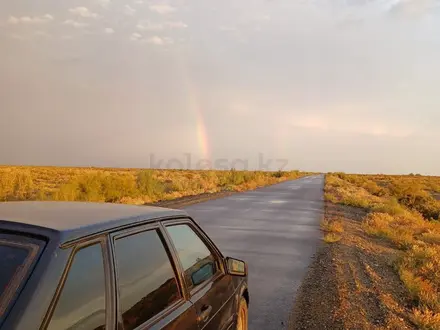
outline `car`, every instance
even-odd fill
[[[46,329],[50,330],[79,329],[83,330],[120,329],[204,329],[208,330],[229,329],[247,329],[248,319],[249,293],[247,282],[247,266],[244,261],[224,256],[197,223],[184,211],[156,207],[101,203],[75,202],[17,202],[0,202],[0,329]]]

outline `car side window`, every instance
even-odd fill
[[[105,301],[105,276],[103,256],[101,245],[98,243],[81,249],[75,254],[60,294],[59,298],[47,329],[52,330],[76,329],[89,330],[105,329],[106,318]]]
[[[115,240],[115,251],[117,272],[118,276],[119,304],[123,320],[125,330],[130,330],[136,328],[181,299],[181,296],[174,270],[165,246],[166,246],[158,230],[150,230],[119,238]]]
[[[193,288],[214,276],[218,269],[216,259],[207,246],[191,227],[187,224],[180,224],[167,226],[167,230],[175,247],[185,273],[185,280],[189,288]]]

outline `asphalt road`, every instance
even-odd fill
[[[242,259],[248,262],[249,270],[249,289],[250,293],[249,330],[277,330],[286,329],[294,301],[295,293],[299,287],[313,255],[316,251],[321,238],[319,227],[320,220],[323,214],[323,194],[324,174],[282,183],[248,192],[233,195],[225,198],[204,202],[186,207],[187,212],[196,219],[225,255]]]

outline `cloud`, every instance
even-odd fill
[[[129,16],[133,16],[136,12],[136,9],[133,8],[128,5],[125,5],[124,8],[124,13]]]
[[[157,4],[153,5],[150,5],[149,8],[150,10],[160,14],[169,14],[176,11],[176,8],[170,5],[166,4]]]
[[[252,110],[250,106],[246,103],[239,102],[235,102],[231,104],[229,108],[230,113],[234,115],[251,115]]]
[[[105,8],[108,7],[109,3],[110,5],[110,0],[96,0],[99,5]]]
[[[140,21],[136,26],[138,30],[143,31],[159,31],[167,29],[183,29],[188,27],[188,25],[180,21],[171,21],[160,23],[152,23],[148,21]]]
[[[180,29],[187,28],[188,26],[188,25],[180,21],[176,21],[172,22],[172,21],[170,22],[166,22],[165,25],[171,29]]]
[[[144,38],[143,35],[137,32],[135,32],[130,35],[130,40],[135,41],[141,43],[153,44],[154,45],[160,46],[172,44],[174,43],[174,40],[168,37],[164,37],[154,36],[148,38]]]
[[[145,3],[144,2],[143,0],[137,0],[133,3],[135,4],[139,4],[138,5]]]
[[[390,14],[413,17],[423,15],[431,11],[432,10],[440,7],[440,2],[437,0],[399,0],[395,1],[389,10]]]
[[[35,31],[34,34],[35,35],[40,37],[49,38],[52,36],[48,33],[47,32],[38,30],[39,31]]]
[[[271,16],[267,15],[257,15],[252,18],[253,21],[266,22],[271,20]]]
[[[54,18],[53,16],[49,14],[44,14],[46,15],[38,16],[32,16],[34,17],[26,16],[19,17],[11,16],[9,17],[8,22],[10,24],[17,24],[21,23],[26,24],[37,24],[46,23],[53,20]]]
[[[88,8],[84,7],[75,7],[77,8],[73,8],[69,9],[69,12],[75,15],[80,16],[86,18],[97,18],[98,16],[98,14],[91,12]]]
[[[147,39],[146,40],[147,43],[156,45],[160,46],[168,44],[172,44],[173,43],[173,39],[165,37],[163,38],[158,36],[154,36]]]
[[[236,32],[238,29],[236,27],[228,26],[221,26],[218,28],[220,31],[229,32]]]
[[[141,21],[143,22],[139,22],[136,26],[138,30],[143,31],[159,31],[164,29],[164,24],[158,23],[153,23],[146,21]]]
[[[141,40],[143,36],[139,33],[135,32],[136,33],[132,33],[130,37],[130,40],[135,41]]]
[[[329,124],[326,119],[318,117],[319,116],[303,116],[305,117],[295,118],[294,121],[294,125],[299,127],[316,129],[327,130],[329,126]]]
[[[89,24],[83,22],[79,22],[74,20],[69,19],[65,21],[64,20],[63,24],[73,26],[75,28],[83,28],[89,25]]]
[[[414,130],[410,127],[393,122],[392,124],[383,121],[378,118],[375,119],[365,120],[361,122],[355,118],[340,118],[312,115],[306,115],[304,116],[296,117],[291,120],[292,126],[321,131],[332,131],[377,136],[385,136],[398,138],[403,137],[407,137],[413,134]]]
[[[27,38],[21,35],[15,34],[11,34],[9,37],[13,39],[20,40],[24,40]]]
[[[104,33],[109,34],[113,34],[115,32],[113,28],[105,28],[104,31]]]

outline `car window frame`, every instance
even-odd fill
[[[182,219],[178,219],[164,220],[160,222],[163,227],[163,229],[166,234],[173,252],[177,257],[178,264],[179,266],[182,279],[186,278],[185,277],[185,271],[181,263],[180,258],[171,237],[166,228],[166,227],[180,225],[188,225],[201,240],[205,244],[208,249],[214,256],[217,262],[217,270],[215,274],[198,285],[190,288],[184,279],[183,282],[188,293],[189,293],[189,299],[207,287],[211,282],[214,282],[226,274],[225,271],[224,257],[216,245],[212,241],[208,236],[192,218],[186,218]]]
[[[113,268],[115,279],[115,293],[118,324],[120,324],[120,329],[123,329],[123,325],[122,312],[120,304],[120,295],[118,281],[118,272],[116,258],[116,253],[115,240],[153,230],[158,232],[159,237],[167,254],[177,282],[177,285],[181,298],[143,323],[134,329],[148,329],[169,315],[189,301],[188,294],[183,284],[184,282],[180,272],[177,258],[170,246],[164,231],[159,222],[153,222],[132,227],[120,229],[110,233],[110,239],[111,251],[113,262]]]
[[[25,236],[19,233],[0,232],[0,242],[4,245],[20,248],[24,248],[29,252],[21,266],[19,271],[10,279],[7,292],[4,292],[0,297],[0,325],[3,323],[12,307],[25,285],[26,280],[28,279],[38,259],[45,247],[46,243],[36,238]]]
[[[114,310],[113,295],[111,291],[111,281],[112,283],[110,257],[107,248],[107,235],[103,235],[96,237],[84,241],[80,241],[71,248],[69,257],[59,281],[53,297],[49,307],[44,318],[40,329],[46,329],[49,325],[62,293],[63,289],[68,277],[68,275],[73,263],[75,255],[81,250],[90,246],[97,244],[101,246],[103,261],[104,276],[105,282],[104,284],[105,288],[105,330],[115,329],[114,312],[111,312]]]

